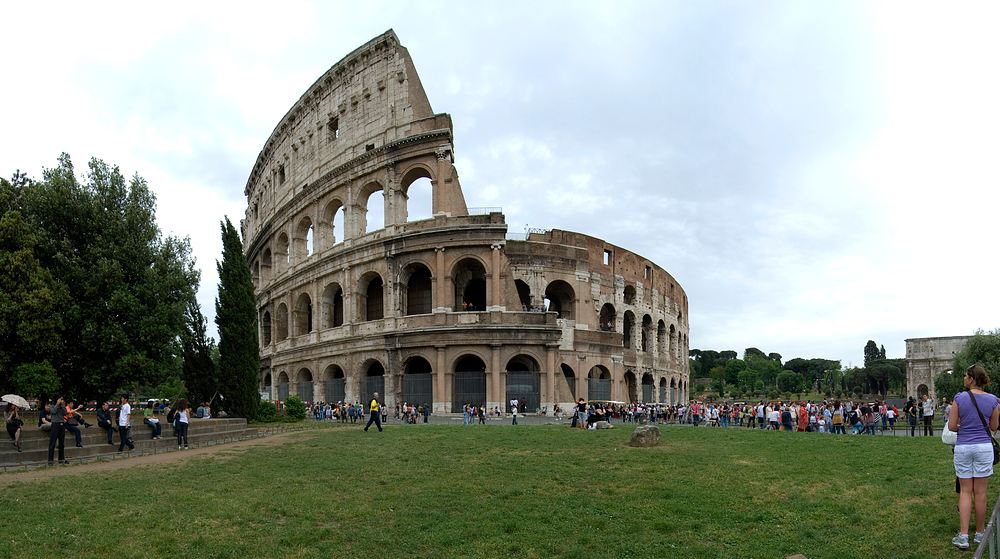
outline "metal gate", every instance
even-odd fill
[[[671,386],[670,391],[670,404],[673,405],[677,404],[675,397],[675,387]]]
[[[653,385],[649,384],[642,384],[642,403],[648,403],[653,401]]]
[[[455,372],[453,375],[453,392],[452,413],[461,413],[464,404],[475,405],[486,405],[486,375],[485,371],[474,371],[472,372]]]
[[[433,402],[432,385],[432,373],[412,373],[403,375],[403,386],[402,397],[404,402],[416,405],[429,404]]]
[[[540,407],[540,376],[538,372],[528,371],[506,371],[506,407],[508,412],[510,412],[510,400],[515,399],[519,401],[524,400],[524,407],[518,411],[527,412],[533,412]]]
[[[287,383],[283,384],[278,384],[278,391],[277,400],[283,402],[287,400],[289,393],[289,387]]]
[[[611,400],[611,379],[588,378],[588,392],[590,400]]]
[[[313,403],[313,385],[311,381],[304,381],[298,383],[298,395],[300,399],[304,402],[309,403]]]
[[[659,395],[659,403],[664,404],[662,403],[666,403],[666,388],[665,384],[660,386]]]
[[[325,380],[325,398],[327,403],[334,403],[343,402],[345,399],[345,379],[342,378]]]
[[[369,402],[374,393],[378,392],[380,396],[384,396],[384,389],[385,379],[384,375],[379,375],[375,376],[369,376],[363,377],[362,381],[361,392],[362,390],[361,399],[364,402]],[[386,403],[383,399],[382,404]]]

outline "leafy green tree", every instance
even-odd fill
[[[718,356],[720,360],[727,361],[732,359],[736,359],[738,356],[736,352],[732,350],[726,350],[719,352]]]
[[[773,353],[769,353],[767,357],[769,360],[776,361],[779,365],[780,367],[782,360],[782,356],[778,353],[771,352]]]
[[[793,393],[801,392],[804,382],[803,376],[801,374],[791,371],[786,370],[779,373],[776,378],[777,387],[780,392]]]
[[[988,332],[979,329],[968,340],[962,350],[955,355],[953,362],[953,370],[955,375],[964,375],[969,366],[977,364],[985,369],[991,380],[986,389],[994,394],[1000,394],[1000,329]]]
[[[306,406],[299,396],[295,395],[291,395],[285,400],[284,405],[288,418],[293,421],[303,421],[306,417]]]
[[[738,373],[738,385],[745,390],[752,390],[758,378],[758,372],[751,369],[747,369]]]
[[[777,362],[771,361],[767,361],[762,364],[759,370],[761,379],[766,387],[776,387],[776,379],[781,370]]]
[[[710,371],[713,384],[719,390],[720,397],[724,396],[724,389],[726,382],[726,374],[727,370],[725,366],[720,365],[715,367]]]
[[[258,386],[259,355],[255,297],[251,274],[244,255],[239,234],[228,218],[221,223],[223,246],[222,262],[217,262],[219,277],[218,297],[216,301],[216,321],[219,333],[219,390],[223,400],[222,406],[230,415],[253,420],[257,414],[259,397]]]
[[[67,301],[58,308],[63,324],[60,348],[50,359],[62,390],[81,398],[103,399],[126,386],[155,385],[169,377],[180,349],[178,339],[183,327],[184,308],[197,289],[198,273],[191,258],[189,241],[162,236],[155,222],[155,199],[145,180],[137,175],[126,181],[119,169],[92,158],[84,182],[77,179],[70,157],[63,153],[56,168],[44,170],[42,181],[27,181],[22,190],[24,216],[34,229],[37,241],[35,254],[43,267],[68,291]]]
[[[747,364],[745,361],[737,359],[733,359],[725,362],[725,374],[726,382],[736,385],[739,381],[739,374],[743,371],[747,370]]]
[[[879,359],[881,354],[880,353],[878,345],[872,340],[869,340],[866,345],[864,349],[864,361],[865,367],[872,361]]]
[[[62,341],[63,322],[60,310],[66,303],[68,296],[65,286],[57,282],[35,256],[35,238],[28,223],[22,217],[19,194],[28,181],[23,174],[16,173],[12,182],[0,178],[0,384],[8,391],[28,396],[49,395],[59,389],[60,382],[50,358],[57,355]]]
[[[747,361],[750,356],[755,356],[767,359],[765,353],[759,349],[754,347],[746,348],[745,347],[743,359]]]
[[[963,371],[947,371],[937,374],[934,379],[935,393],[937,397],[943,397],[952,400],[956,394],[965,390],[963,378],[965,376]]]

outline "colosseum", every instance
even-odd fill
[[[308,88],[277,125],[259,155],[245,187],[248,206],[240,226],[256,289],[260,338],[260,390],[279,401],[294,393],[309,402],[360,402],[377,390],[390,408],[401,403],[432,403],[434,414],[459,413],[464,403],[509,409],[510,399],[525,400],[527,410],[569,408],[576,399],[673,403],[688,399],[688,302],[684,291],[669,273],[647,259],[590,235],[560,230],[534,231],[517,238],[509,233],[501,208],[468,208],[456,171],[451,116],[433,112],[408,52],[391,29],[343,58]],[[415,208],[422,188],[429,208]]]

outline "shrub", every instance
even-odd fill
[[[288,419],[294,421],[303,421],[306,417],[306,407],[304,402],[296,395],[293,395],[286,398],[285,403],[285,409]]]
[[[269,401],[261,400],[259,404],[256,419],[257,422],[268,423],[277,422],[281,420],[281,415],[276,405]]]

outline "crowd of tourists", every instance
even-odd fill
[[[339,402],[335,404],[320,402],[310,405],[310,411],[314,420],[344,423],[365,423],[365,415],[372,412],[360,403],[349,403]],[[419,404],[404,403],[395,405],[394,419],[407,424],[414,424],[420,422],[427,423],[430,412],[430,408],[427,403]],[[389,408],[384,404],[379,404],[379,413],[382,423],[387,423]]]

